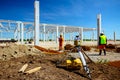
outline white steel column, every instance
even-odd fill
[[[58,25],[56,28],[56,43],[58,43]]]
[[[54,33],[52,31],[51,35],[52,37],[52,41],[54,41]]]
[[[33,35],[32,34],[33,37],[33,42],[34,40],[34,30],[32,31]]]
[[[14,40],[16,40],[16,29],[14,32]]]
[[[26,31],[26,42],[28,40],[28,36]]]
[[[79,28],[80,30],[80,37],[82,43],[83,41],[83,27]]]
[[[63,35],[65,41],[65,25],[63,28]]]
[[[0,39],[2,39],[1,34],[1,30],[0,33]]]
[[[30,42],[30,32],[28,32],[29,37],[28,38]]]
[[[92,32],[92,41],[94,41],[94,29]]]
[[[47,33],[47,41],[49,41],[49,30]]]
[[[43,35],[44,33],[43,38],[43,42],[45,42],[46,36],[44,35],[46,35],[45,31],[46,33],[45,27],[46,25],[44,23],[43,28]]]
[[[69,36],[70,34],[69,40],[71,41],[72,34],[71,36],[72,33],[70,31]]]
[[[116,32],[114,32],[114,42],[116,42]]]
[[[23,44],[24,34],[24,26],[22,22],[21,24],[21,44]]]
[[[20,22],[17,22],[17,34],[18,42],[20,42]]]
[[[34,4],[34,10],[35,8],[34,17],[35,15],[34,23],[35,29],[35,33],[34,36],[35,34],[34,45],[39,45],[39,22],[40,24],[39,19],[39,1],[35,1]]]
[[[98,14],[97,17],[97,39],[99,45],[99,38],[101,31],[101,14]]]
[[[74,41],[74,32],[72,32],[72,41]]]
[[[42,41],[43,39],[43,35],[42,37],[43,33],[41,32],[40,31],[40,36],[41,36],[40,40]]]

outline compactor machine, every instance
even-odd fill
[[[76,53],[72,53],[72,51],[73,49],[68,52],[61,60],[57,61],[57,62],[56,66],[59,67],[71,70],[80,70],[81,72],[81,69],[86,72],[86,73],[89,79],[90,77],[91,79],[90,71],[88,66],[86,62],[86,58],[87,58],[91,61],[92,61],[86,54],[81,47],[74,47],[78,50],[77,51]]]

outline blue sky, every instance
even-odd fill
[[[96,28],[97,26],[97,22],[96,20],[97,14],[101,13],[102,17],[102,31],[103,29],[108,38],[113,38],[113,33],[115,30],[118,39],[120,39],[120,0],[39,0],[40,2],[40,22],[42,23],[57,24],[66,25],[79,26],[89,28]],[[0,19],[11,20],[29,21],[28,22],[34,21],[34,0],[0,0]]]

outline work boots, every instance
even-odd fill
[[[104,55],[106,55],[106,51],[107,50],[103,49],[104,53]],[[100,50],[99,55],[101,55],[102,51],[103,50]]]
[[[104,55],[106,55],[106,51],[107,50],[103,49],[104,53]]]
[[[101,49],[99,52],[99,55],[101,55],[102,51]]]

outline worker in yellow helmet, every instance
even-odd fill
[[[101,55],[103,49],[104,52],[104,55],[106,55],[106,50],[107,38],[104,34],[103,32],[102,32],[99,37],[99,46],[100,52],[99,50],[99,55]]]
[[[80,47],[80,39],[79,35],[76,35],[75,40],[74,38],[74,43],[75,47]]]

